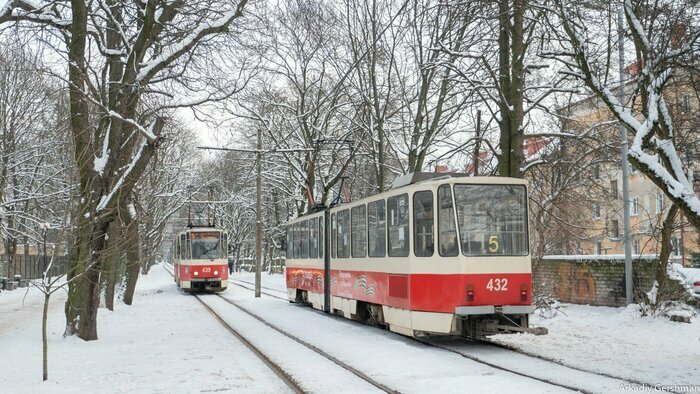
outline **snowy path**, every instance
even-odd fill
[[[31,290],[23,306],[24,291],[0,292],[0,347],[4,351],[0,361],[0,392],[9,394],[22,393],[165,393],[232,392],[279,393],[289,391],[273,373],[246,348],[237,341],[192,298],[181,294],[166,272],[161,267],[155,267],[150,274],[139,280],[135,303],[131,308],[117,303],[115,314],[101,308],[98,315],[98,341],[85,342],[76,338],[63,338],[63,298],[52,298],[49,320],[49,381],[41,382],[41,294],[35,289]]]

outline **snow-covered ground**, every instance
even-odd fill
[[[163,267],[154,267],[150,274],[140,278],[134,305],[130,307],[118,303],[115,313],[101,308],[98,317],[99,341],[84,342],[76,338],[62,338],[64,294],[53,296],[49,318],[49,381],[41,382],[41,296],[37,289],[0,292],[0,393],[36,393],[101,392],[111,393],[284,392],[289,390],[267,368],[204,310],[193,297],[180,294]],[[224,295],[263,316],[285,322],[283,328],[305,339],[315,337],[317,346],[337,351],[337,356],[380,381],[403,392],[559,392],[563,389],[494,369],[441,350],[424,347],[398,335],[337,318],[271,298],[253,299],[251,291],[232,285]],[[535,324],[549,327],[548,336],[514,335],[497,337],[499,341],[515,345],[527,351],[584,368],[655,383],[700,385],[700,325],[695,320],[690,324],[672,323],[665,319],[640,318],[625,309],[565,305],[564,314],[545,320],[535,318]],[[273,360],[284,366],[292,366],[302,380],[315,375],[315,392],[363,392],[366,383],[348,384],[345,377],[323,380],[323,376],[335,377],[334,366],[319,362],[295,363],[293,345],[284,342],[232,309],[224,318],[243,332],[248,330],[254,343],[264,349]],[[263,275],[263,286],[285,289],[282,275]],[[252,274],[235,274],[236,278],[252,281]]]
[[[560,361],[567,365],[588,370],[649,383],[669,385],[683,384],[700,386],[700,324],[697,318],[691,318],[691,324],[672,322],[667,318],[640,317],[635,305],[625,308],[596,307],[584,305],[564,304],[557,316],[545,319],[535,315],[531,321],[534,325],[548,327],[549,335],[535,336],[527,334],[500,335],[493,338],[498,342],[514,346],[528,353]]]

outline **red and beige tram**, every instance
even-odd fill
[[[286,279],[289,301],[311,304],[315,308],[386,327],[393,331],[409,336],[432,335],[457,335],[477,337],[504,332],[527,331],[532,299],[531,259],[529,254],[527,182],[520,179],[497,177],[473,177],[418,173],[402,177],[390,191],[295,219],[287,224]]]
[[[185,231],[180,233],[175,241],[174,268],[174,277],[178,287],[187,292],[207,291],[218,292],[226,290],[228,282],[227,257],[227,233],[214,227],[188,227]]]

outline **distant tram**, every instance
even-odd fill
[[[174,279],[179,288],[186,292],[220,292],[226,289],[228,284],[227,253],[227,233],[222,230],[212,227],[190,227],[185,231],[180,233],[175,241],[174,266]]]
[[[506,332],[529,331],[529,315],[532,311],[532,283],[528,228],[527,183],[521,179],[494,177],[443,176],[435,179],[435,174],[418,173],[405,176],[389,191],[353,202],[337,206],[290,221],[286,227],[286,281],[289,300],[357,320],[381,326],[408,336],[447,335],[478,337]]]

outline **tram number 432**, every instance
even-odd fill
[[[493,278],[488,281],[486,288],[490,291],[507,291],[508,279],[506,278]]]

